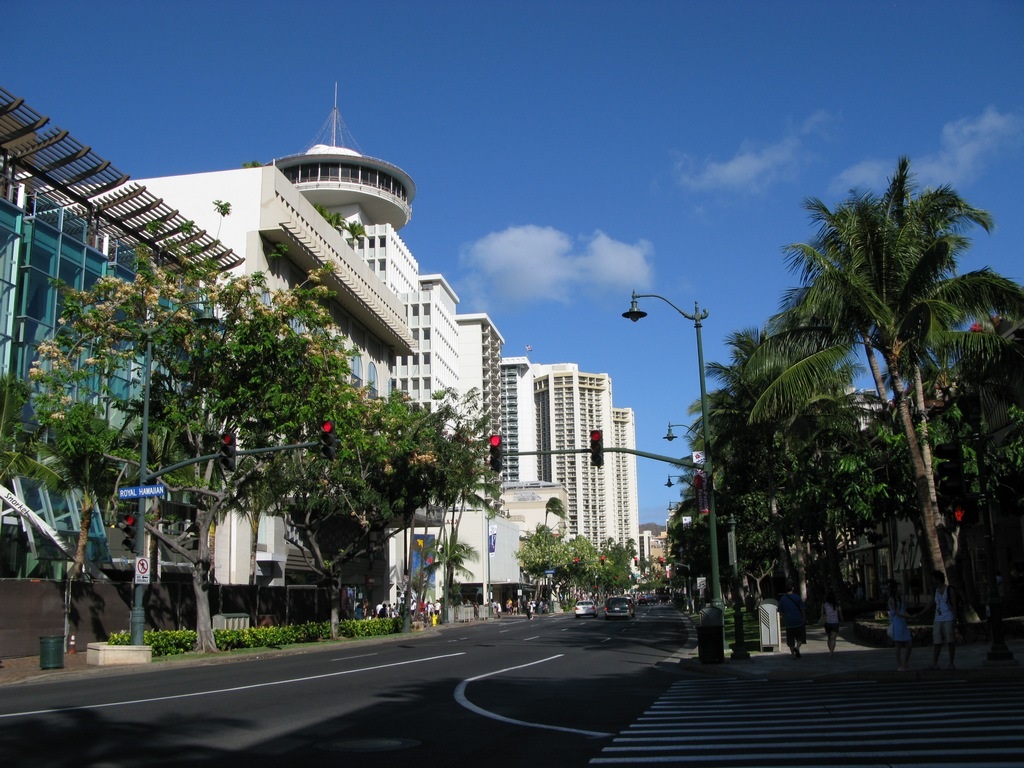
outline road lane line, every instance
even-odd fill
[[[370,657],[380,655],[377,653],[369,653],[367,654],[362,654],[354,656],[344,657],[340,657],[331,659],[332,662],[336,662],[352,660],[362,658]]]
[[[58,708],[0,714],[0,719],[8,719],[25,716],[102,709],[213,695],[223,693],[229,693],[329,678],[346,675],[414,664],[465,655],[465,651],[437,656],[365,667],[357,669],[327,673],[277,681],[181,694],[99,704],[63,707]]]
[[[480,707],[469,701],[465,693],[468,684],[507,672],[514,671],[561,658],[565,654],[559,654],[550,657],[518,666],[505,668],[464,680],[456,688],[454,695],[455,699],[460,705],[477,714],[504,723],[540,729],[551,730],[593,737],[606,738],[615,735],[609,733],[590,731],[541,723],[533,723],[503,716]]]

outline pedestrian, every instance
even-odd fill
[[[896,650],[897,666],[897,671],[909,671],[909,660],[912,650],[912,636],[908,624],[909,616],[901,592],[900,584],[894,580],[890,580],[888,586],[889,595],[888,602],[888,609],[890,622],[889,631]]]
[[[839,631],[840,624],[843,620],[841,607],[838,602],[834,590],[829,589],[822,607],[822,621],[825,629],[830,658],[834,656],[837,636]]]
[[[938,669],[938,662],[941,651],[943,645],[948,645],[948,669],[955,669],[955,655],[956,651],[955,632],[955,622],[958,611],[957,596],[950,585],[946,584],[945,575],[940,571],[935,571],[933,575],[936,586],[934,597],[935,613],[933,627],[933,644],[932,669]]]
[[[779,607],[782,612],[786,628],[786,637],[793,659],[800,659],[800,645],[806,642],[806,610],[804,602],[800,595],[795,592],[795,584],[791,581],[787,581],[787,592],[779,599]]]
[[[533,605],[533,601],[526,601],[525,605],[525,609],[526,615],[528,620],[532,620],[533,616],[533,611],[532,609]]]

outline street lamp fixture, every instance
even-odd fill
[[[670,442],[674,440],[678,437],[673,431],[673,427],[681,427],[685,428],[687,432],[692,432],[693,427],[683,424],[675,424],[669,423],[666,435],[662,438]]]
[[[695,311],[691,314],[681,309],[668,299],[656,294],[638,294],[633,290],[629,310],[623,313],[623,317],[634,322],[646,317],[647,313],[639,308],[638,298],[656,298],[666,303],[685,318],[693,322],[695,327],[698,359],[702,421],[701,425],[704,448],[704,463],[703,468],[707,479],[708,517],[710,540],[711,568],[711,593],[712,605],[720,609],[723,607],[720,584],[717,533],[717,523],[712,480],[712,455],[709,434],[709,414],[702,344],[702,321],[708,317],[708,309],[701,310],[695,301]]]
[[[673,487],[675,484],[672,482],[673,478],[680,480],[686,480],[686,477],[681,475],[669,475],[666,482],[665,486],[669,488]]]
[[[196,324],[208,324],[216,322],[211,305],[203,299],[178,305],[163,321],[154,326],[142,329],[145,336],[145,351],[143,365],[143,405],[140,456],[140,486],[149,485],[148,456],[149,421],[153,349],[153,337],[182,310],[200,308],[195,318]],[[146,583],[134,583],[133,606],[130,613],[130,644],[137,646],[144,645],[145,612],[144,599]],[[138,518],[136,522],[135,553],[137,560],[144,557],[146,552],[145,521],[147,497],[140,495],[138,503]]]

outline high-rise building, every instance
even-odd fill
[[[407,309],[409,325],[418,349],[410,355],[400,358],[398,365],[398,388],[409,395],[413,401],[430,406],[433,392],[449,389],[460,391],[459,346],[459,327],[456,321],[456,310],[459,299],[445,278],[439,274],[423,275],[418,278],[419,290],[403,296]]]
[[[459,392],[464,395],[474,388],[479,391],[482,410],[488,420],[492,432],[500,432],[502,427],[501,416],[501,350],[505,340],[486,313],[456,315],[459,332]]]
[[[537,449],[548,451],[576,450],[576,453],[558,453],[541,456],[538,464],[540,480],[561,483],[567,489],[569,530],[572,535],[584,536],[598,547],[611,537],[622,542],[638,538],[638,513],[635,458],[633,454],[606,453],[604,467],[592,467],[588,449],[591,430],[602,430],[605,447],[635,448],[635,432],[631,410],[612,408],[612,383],[609,375],[580,372],[576,364],[534,365],[534,394]]]
[[[627,453],[613,453],[605,455],[605,467],[611,470],[614,487],[614,508],[616,512],[612,519],[614,530],[610,535],[618,541],[623,542],[631,540],[637,543],[639,536],[639,520],[638,481],[635,455]],[[634,411],[630,408],[613,408],[612,413],[610,446],[635,450],[636,446]]]
[[[505,452],[503,476],[505,483],[530,483],[538,480],[538,457],[534,455],[518,456],[519,452],[532,452],[537,450],[537,438],[534,395],[534,373],[529,359],[525,356],[504,358],[501,362],[501,428]]]

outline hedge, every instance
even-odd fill
[[[331,639],[330,622],[311,622],[305,624],[285,626],[254,627],[240,630],[230,629],[217,629],[213,631],[217,649],[223,651],[244,648],[277,647],[287,645],[318,642]],[[193,630],[144,631],[143,644],[151,647],[154,657],[182,654],[194,651],[198,634]],[[339,636],[349,638],[384,636],[401,632],[402,619],[375,619],[347,620],[339,623]],[[130,632],[112,632],[107,642],[111,645],[130,645]]]

